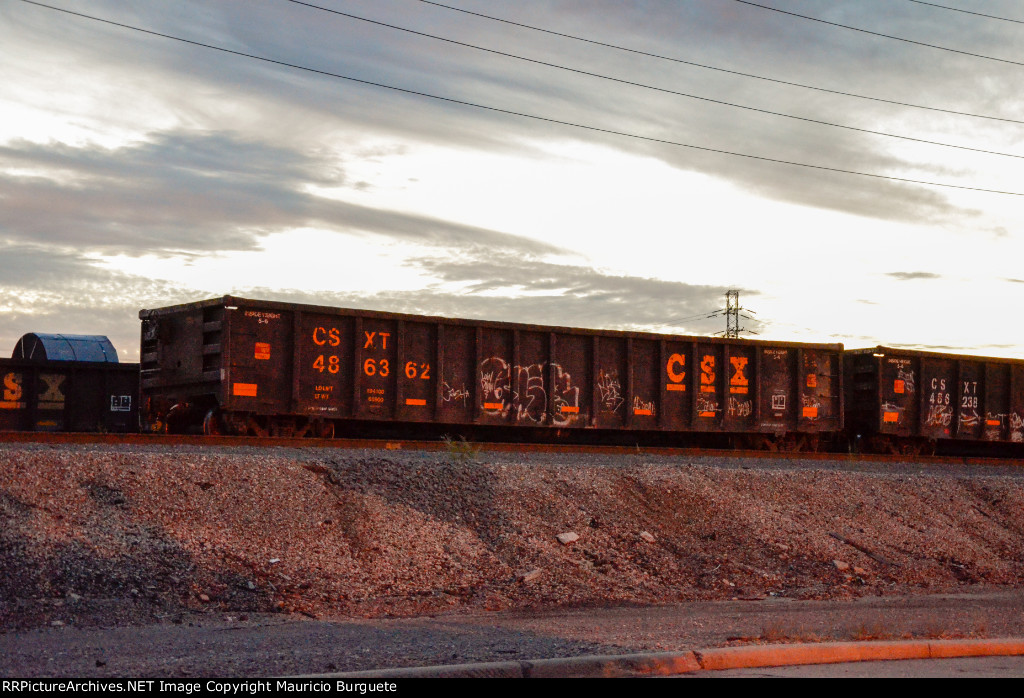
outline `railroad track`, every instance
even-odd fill
[[[536,443],[472,442],[464,447],[473,451],[486,452],[552,453],[587,453],[605,455],[653,455],[685,458],[712,457],[758,460],[815,460],[853,463],[870,462],[933,465],[1004,466],[1024,467],[1024,459],[974,456],[927,456],[817,452],[783,452],[674,447]],[[90,444],[164,446],[178,445],[241,448],[284,448],[406,450],[453,452],[453,447],[443,440],[334,438],[330,439],[279,437],[178,435],[166,434],[109,434],[54,432],[0,432],[0,443],[35,443],[47,445],[85,445]]]

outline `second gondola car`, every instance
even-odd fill
[[[835,438],[843,430],[842,345],[789,343],[596,330],[443,318],[225,297],[141,312],[141,370],[146,422],[151,428],[212,433],[327,436],[360,434],[367,423],[401,426],[410,436],[429,426],[444,432],[514,439],[527,435],[581,440],[582,433],[605,435],[658,434],[673,443],[762,445],[792,448],[803,442]]]

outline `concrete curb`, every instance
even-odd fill
[[[320,675],[315,678],[554,678],[620,677],[681,674],[702,671],[794,665],[886,660],[1024,655],[1024,638],[969,640],[931,640],[842,642],[807,644],[759,645],[707,649],[692,651],[591,656],[535,660],[388,669]]]

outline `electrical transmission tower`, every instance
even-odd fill
[[[726,329],[724,335],[727,338],[738,338],[741,332],[749,332],[753,334],[757,334],[756,332],[740,327],[740,316],[749,319],[754,319],[747,315],[740,312],[746,310],[740,306],[739,299],[739,290],[728,290],[726,294],[726,306],[725,310],[726,320]],[[752,310],[748,312],[756,312]]]

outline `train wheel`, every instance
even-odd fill
[[[225,430],[220,417],[219,410],[213,408],[208,411],[205,416],[203,422],[203,434],[207,436],[217,436],[224,435]]]

